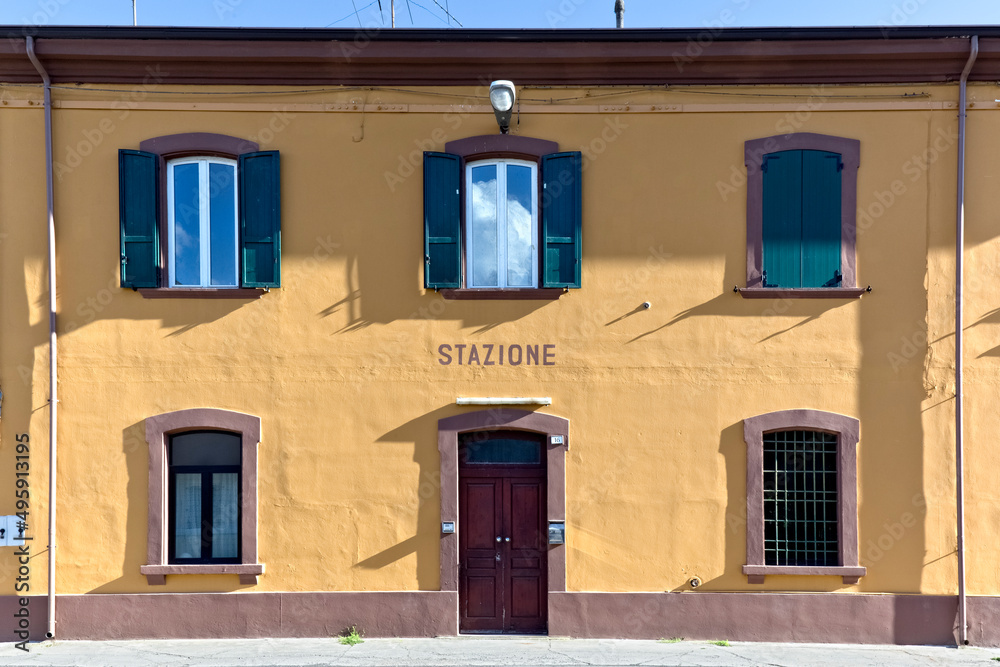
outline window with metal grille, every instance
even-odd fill
[[[786,430],[763,434],[763,471],[764,561],[766,565],[817,566],[839,566],[838,523],[837,435],[818,431],[802,430]]]

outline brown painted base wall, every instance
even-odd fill
[[[948,596],[747,593],[605,593],[551,592],[549,600],[549,632],[550,636],[653,639],[668,637],[762,641],[956,645],[957,598]],[[425,637],[457,635],[457,592],[379,592],[200,594],[102,594],[59,596],[57,603],[57,639],[95,639],[254,637],[330,637],[355,624],[367,637]],[[971,597],[968,602],[971,645],[1000,647],[1000,597]],[[18,598],[4,595],[0,602],[0,641],[16,641]],[[44,638],[47,602],[42,595],[30,597],[31,640]]]
[[[550,593],[550,635],[647,639],[677,637],[692,639],[724,639],[742,641],[760,641],[956,645],[957,597],[932,596],[738,593]],[[1000,626],[982,624],[972,643],[994,645],[1000,644]],[[992,621],[1000,610],[1000,598],[978,598],[979,609],[993,609]]]
[[[353,625],[369,637],[429,637],[457,634],[457,594],[452,592],[317,592],[311,593],[187,594],[102,594],[58,596],[56,635],[58,639],[223,638],[285,637],[328,637],[338,635]],[[45,600],[32,597],[32,637],[43,638],[45,627]],[[17,603],[15,598],[0,598],[3,618],[10,619]],[[0,622],[0,639],[13,639],[13,628],[9,622]]]

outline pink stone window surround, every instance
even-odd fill
[[[238,574],[241,584],[257,584],[257,576],[264,573],[264,564],[257,562],[257,451],[261,430],[259,417],[227,410],[200,408],[174,411],[145,419],[147,441],[149,446],[149,475],[147,564],[139,567],[149,585],[163,585],[168,574]],[[242,462],[240,500],[240,563],[228,564],[172,564],[168,562],[168,444],[170,435],[183,432],[217,430],[241,434]]]
[[[859,565],[858,544],[857,487],[857,449],[860,433],[860,424],[857,419],[834,413],[815,410],[785,410],[744,419],[744,435],[747,446],[747,558],[743,571],[751,584],[762,584],[766,575],[827,575],[842,576],[844,584],[856,584],[868,571]],[[838,547],[840,554],[840,565],[835,567],[783,566],[765,565],[764,553],[763,478],[763,437],[765,433],[787,430],[815,430],[837,435],[838,467]]]
[[[455,522],[456,533],[442,535],[440,546],[440,591],[458,592],[459,578],[458,545],[459,532],[463,529],[459,523],[458,490],[459,485],[458,462],[459,435],[476,431],[517,430],[546,434],[547,464],[547,518],[551,521],[565,521],[565,457],[569,444],[569,419],[517,409],[493,408],[440,419],[438,423],[438,445],[440,456],[441,490],[441,522]],[[549,592],[562,592],[566,590],[565,545],[548,545],[548,580]]]
[[[745,141],[745,163],[747,170],[747,262],[746,287],[736,289],[745,298],[859,298],[867,289],[857,287],[856,251],[857,174],[860,162],[860,140],[812,133],[794,133]],[[763,158],[767,154],[789,150],[819,150],[840,154],[843,163],[841,197],[841,270],[843,278],[840,287],[820,288],[771,288],[762,286],[763,260],[763,175],[761,167]]]

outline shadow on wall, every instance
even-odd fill
[[[350,256],[346,265],[344,280],[346,295],[318,313],[319,317],[328,317],[337,313],[345,313],[347,322],[337,333],[351,333],[375,324],[386,324],[400,320],[460,320],[463,327],[477,327],[475,334],[484,333],[504,323],[516,321],[540,309],[554,305],[552,301],[540,300],[458,301],[445,299],[433,290],[424,290],[413,281],[423,278],[423,266],[413,266],[413,252],[399,244],[390,249],[361,244],[361,253]],[[400,255],[392,260],[383,257],[389,250]]]
[[[684,320],[697,317],[750,317],[755,318],[779,316],[801,318],[798,322],[782,330],[769,335],[756,342],[761,343],[818,319],[826,313],[835,309],[851,305],[855,301],[850,299],[790,299],[786,298],[764,299],[745,299],[730,289],[726,292],[694,307],[678,312],[667,322],[633,338],[628,343],[633,343],[652,335]]]
[[[420,590],[438,590],[440,586],[440,560],[439,556],[440,514],[440,458],[438,450],[438,420],[456,414],[455,406],[444,406],[407,422],[379,437],[374,446],[395,448],[413,446],[413,460],[418,464],[419,474],[417,487],[408,490],[418,504],[417,527],[415,535],[378,553],[368,556],[353,566],[357,568],[375,570],[385,567],[416,552],[417,563],[416,570],[417,585]]]

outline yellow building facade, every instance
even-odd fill
[[[0,547],[0,599],[9,639],[331,635],[353,625],[369,636],[430,636],[474,632],[537,632],[560,636],[1000,644],[1000,495],[995,489],[1000,293],[994,150],[1000,33],[971,31],[797,31],[377,32],[10,28],[0,48],[0,490],[0,514],[27,519],[26,544]],[[46,136],[46,111],[51,117],[58,403],[52,443]],[[964,172],[961,371],[956,363],[956,234],[960,165]],[[489,97],[490,82],[504,79],[516,86],[509,134],[501,134]],[[966,128],[958,127],[962,70],[970,61]],[[54,496],[49,481],[51,446],[57,451]],[[51,77],[49,108],[40,71]]]

